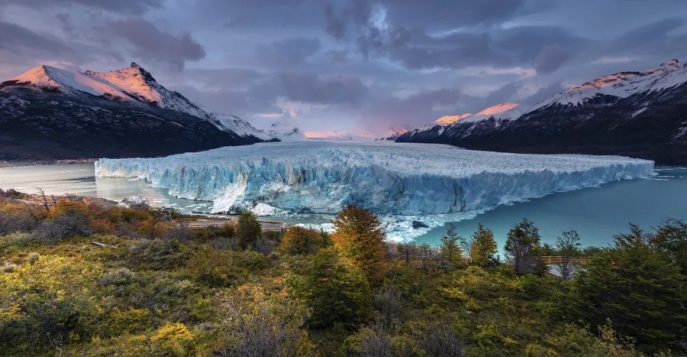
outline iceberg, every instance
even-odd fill
[[[543,196],[555,192],[568,191],[626,179],[645,178],[653,173],[654,165],[652,161],[615,156],[514,154],[466,150],[447,145],[380,142],[334,142],[308,141],[254,144],[250,146],[226,147],[203,152],[175,155],[161,158],[101,159],[95,163],[96,177],[115,177],[144,180],[176,197],[213,202],[212,213],[236,212],[244,210],[279,212],[290,214],[335,214],[348,203],[371,210],[381,216],[406,216],[448,215],[475,211]]]

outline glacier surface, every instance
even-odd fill
[[[170,195],[181,198],[212,201],[214,213],[250,210],[257,212],[279,212],[287,214],[336,214],[345,204],[354,204],[386,217],[423,217],[435,226],[455,216],[559,192],[595,186],[614,181],[647,177],[653,173],[654,162],[615,156],[513,154],[465,150],[447,145],[390,143],[386,142],[348,142],[303,141],[257,144],[249,146],[229,147],[202,152],[147,159],[101,159],[96,162],[96,176],[143,179],[155,186],[167,189]],[[407,225],[403,219],[390,219],[392,230],[404,230]]]

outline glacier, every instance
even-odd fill
[[[553,193],[595,186],[614,181],[648,177],[653,173],[654,165],[652,161],[615,156],[514,154],[466,150],[451,146],[434,144],[410,144],[383,142],[340,142],[310,141],[264,143],[247,146],[220,148],[204,152],[175,155],[161,158],[101,159],[95,162],[96,177],[115,177],[145,180],[154,186],[164,188],[174,197],[213,202],[212,213],[224,213],[252,210],[256,212],[279,212],[285,214],[306,214],[333,215],[348,203],[366,208],[385,218],[391,231],[403,231],[401,238],[412,236],[409,220],[423,219],[437,226],[453,217]],[[388,217],[408,217],[399,219]]]

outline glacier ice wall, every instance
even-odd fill
[[[229,212],[252,208],[261,203],[292,213],[336,214],[345,204],[355,204],[381,215],[399,215],[403,216],[443,214],[482,209],[541,196],[554,192],[567,191],[619,180],[647,177],[653,172],[654,162],[613,156],[515,154],[472,151],[443,145],[372,142],[342,142],[306,141],[302,142],[269,143],[237,147],[228,147],[202,152],[147,159],[100,159],[95,163],[97,176],[143,179],[155,186],[167,189],[170,195],[182,198],[214,201],[213,212]]]

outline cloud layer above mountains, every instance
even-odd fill
[[[262,128],[277,120],[311,131],[348,132],[365,135],[381,135],[393,129],[414,127],[444,115],[474,112],[501,101],[533,104],[572,85],[615,71],[651,68],[670,58],[687,59],[687,4],[682,0],[664,0],[659,3],[635,0],[587,0],[559,2],[544,0],[254,0],[249,2],[241,0],[0,0],[0,78],[9,78],[42,63],[74,70],[107,70],[124,67],[134,60],[152,72],[163,85],[180,92],[207,109],[240,115]]]

